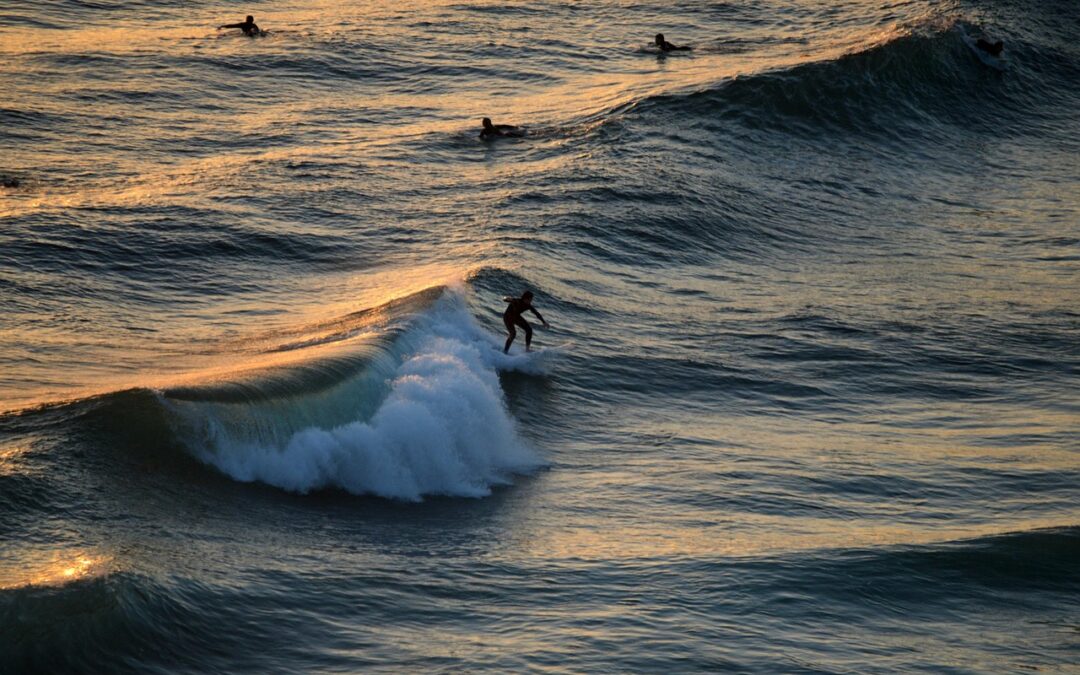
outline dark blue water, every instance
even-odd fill
[[[1075,2],[774,2],[761,3],[537,2],[295,3],[0,3],[0,487],[0,672],[554,671],[559,672],[1070,672],[1080,661],[1080,59]],[[529,289],[552,328],[536,330],[537,354],[503,353],[502,297]],[[479,140],[481,117],[526,126],[524,139]],[[967,44],[982,34],[1007,44],[1002,61],[985,63]],[[268,34],[255,40],[214,28],[250,13]],[[660,56],[649,46],[656,31],[693,52]]]

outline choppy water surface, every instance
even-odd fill
[[[447,671],[1070,672],[1080,659],[1080,87],[1073,2],[420,2],[0,2],[0,512],[0,671]],[[502,354],[501,296],[532,288],[553,329],[536,333],[542,355]],[[963,41],[983,33],[1007,43],[1002,70],[985,66]],[[478,140],[482,116],[528,127],[526,139]],[[214,28],[249,13],[268,34],[254,40]],[[658,56],[649,45],[656,31],[694,52]]]

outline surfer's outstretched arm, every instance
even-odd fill
[[[546,321],[542,316],[535,308],[530,306],[529,309],[542,323],[546,327],[548,327],[548,323]]]
[[[253,36],[261,32],[257,25],[256,25],[252,16],[248,15],[244,22],[232,24],[225,24],[218,27],[218,30],[236,28],[241,29],[244,34],[249,36]]]

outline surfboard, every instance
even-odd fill
[[[548,346],[533,346],[531,351],[526,352],[523,347],[519,350],[515,344],[510,353],[505,356],[518,360],[522,360],[534,362],[543,362],[567,353],[571,350],[573,343],[568,341],[560,344]]]
[[[501,346],[496,347],[493,343],[493,361],[499,371],[513,371],[533,375],[538,375],[542,376],[548,374],[564,356],[571,351],[571,343],[567,342],[561,344],[545,347],[534,346],[531,352],[525,352],[522,347],[519,352],[516,347],[508,354],[502,353]]]
[[[534,347],[531,352],[526,352],[525,356],[538,357],[545,354],[551,355],[568,352],[574,343],[569,341],[557,345],[542,347]]]
[[[1003,57],[995,57],[977,46],[977,40],[973,38],[965,33],[960,33],[964,42],[983,64],[1002,72],[1006,69],[1006,62]]]

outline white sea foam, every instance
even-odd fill
[[[543,465],[534,452],[520,439],[501,390],[497,370],[541,371],[546,360],[501,353],[501,338],[484,331],[467,312],[461,292],[451,290],[421,317],[400,341],[405,355],[391,378],[388,391],[370,419],[327,428],[313,426],[282,434],[280,429],[239,434],[220,416],[228,414],[220,406],[187,408],[183,412],[192,428],[191,414],[200,415],[198,441],[193,449],[198,457],[237,480],[262,482],[300,493],[336,486],[357,494],[365,493],[416,501],[424,495],[439,494],[480,497],[489,494],[492,486],[508,483],[512,474],[527,472]]]

